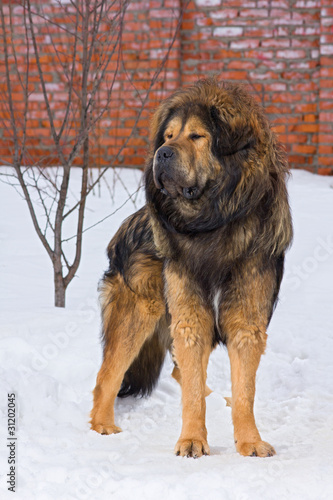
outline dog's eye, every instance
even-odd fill
[[[174,134],[168,134],[166,137],[166,139],[172,139],[173,135]]]
[[[192,133],[189,137],[190,139],[195,141],[196,140],[200,139],[200,138],[204,137],[204,136],[194,133]]]

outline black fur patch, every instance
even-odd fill
[[[125,374],[118,397],[122,398],[130,396],[146,396],[150,395],[158,380],[163,364],[166,352],[164,345],[160,342],[159,337],[157,332],[155,332],[152,337],[145,341],[137,357],[133,362]]]

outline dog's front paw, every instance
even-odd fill
[[[178,456],[185,456],[189,457],[198,458],[204,455],[210,455],[210,450],[207,441],[203,439],[179,439],[175,447],[175,454]]]
[[[269,443],[262,441],[258,441],[254,443],[236,443],[236,448],[238,452],[242,455],[247,456],[270,457],[276,454],[275,450]]]
[[[114,434],[122,432],[122,429],[119,427],[115,425],[95,424],[92,423],[91,425],[91,429],[101,434],[105,435]]]

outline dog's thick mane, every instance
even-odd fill
[[[268,254],[280,255],[284,252],[291,239],[291,229],[288,199],[285,184],[288,169],[286,157],[269,125],[261,107],[247,91],[240,85],[220,83],[213,79],[206,81],[202,81],[191,87],[178,91],[170,98],[163,102],[155,114],[152,125],[152,146],[147,163],[145,177],[147,204],[152,216],[157,222],[160,230],[192,238],[196,235],[211,232],[227,233],[229,238],[231,229],[242,227],[253,235],[248,242],[254,252],[260,250]],[[179,202],[167,197],[156,188],[153,178],[153,155],[163,142],[163,133],[168,121],[175,113],[197,106],[202,110],[203,119],[211,131],[212,137],[212,153],[221,165],[221,171],[217,178],[210,180],[205,187],[202,197],[193,203],[192,216],[185,215]],[[250,248],[243,248],[247,253]]]

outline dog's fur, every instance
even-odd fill
[[[285,252],[292,239],[292,226],[285,182],[288,170],[286,158],[259,105],[242,86],[208,80],[176,92],[159,106],[153,118],[151,128],[151,148],[145,171],[146,205],[124,222],[108,246],[110,266],[103,279],[101,290],[104,350],[104,360],[97,378],[90,426],[99,433],[109,434],[121,431],[114,423],[114,403],[116,396],[149,394],[157,381],[166,352],[171,350],[175,365],[173,376],[182,386],[183,428],[175,450],[177,455],[198,457],[209,452],[205,422],[206,369],[211,351],[219,343],[226,344],[231,364],[232,394],[231,404],[236,448],[242,455],[272,456],[275,448],[262,440],[256,426],[253,411],[256,372],[266,344],[266,330],[276,303],[283,272]]]

